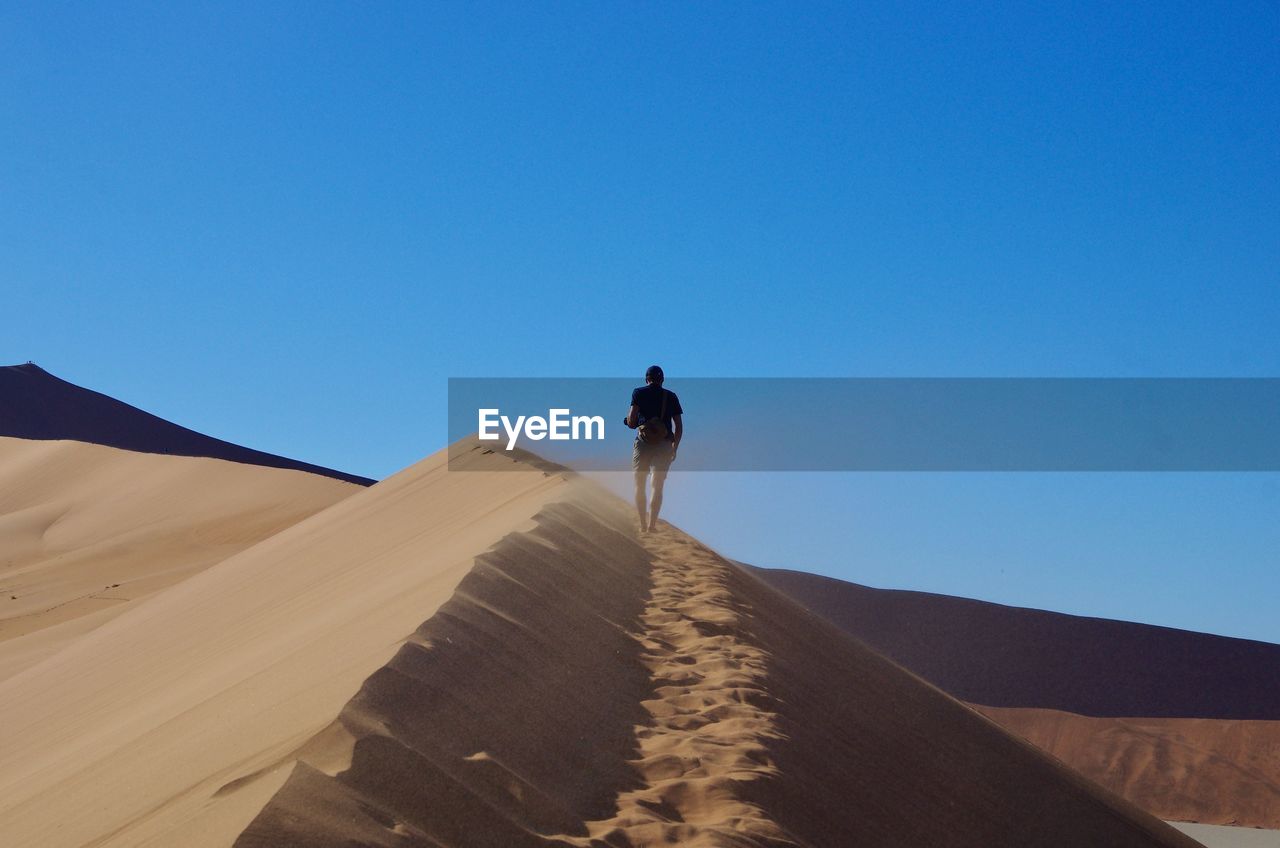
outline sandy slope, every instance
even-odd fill
[[[1125,622],[1075,616],[919,592],[876,589],[816,575],[776,569],[752,569],[758,575],[894,660],[961,699],[994,707],[979,707],[989,716],[1160,818],[1280,828],[1280,720],[1280,645]]]
[[[1089,784],[943,694],[861,646],[674,528],[640,540],[633,535],[629,507],[593,488],[573,486],[537,514],[533,528],[507,536],[479,558],[450,601],[421,623],[386,664],[372,672],[331,723],[302,745],[286,780],[235,843],[238,848],[298,846],[616,846],[1193,845],[1192,841]]]
[[[446,473],[441,453],[145,600],[41,663],[0,683],[0,830],[7,846],[138,845],[228,845],[256,810],[253,795],[266,785],[241,779],[290,760],[292,750],[329,722],[369,673],[386,661],[417,624],[448,598],[477,553],[526,520],[564,481],[537,471],[521,474]]]
[[[959,698],[972,703],[1006,707],[1034,707],[1094,716],[1280,720],[1280,645],[1137,623],[1071,615],[922,592],[878,589],[813,574],[777,569],[756,569],[757,574],[872,647]]]
[[[364,488],[315,474],[210,459],[140,453],[73,441],[38,441],[0,437],[0,680],[116,616],[133,602],[250,546]]]
[[[1087,776],[1158,816],[1173,820],[1280,829],[1280,722],[1212,720],[1208,719],[1094,718],[1050,710],[979,708],[987,715],[1068,763]]]
[[[280,846],[293,845],[500,846],[543,845],[1190,846],[1195,843],[1080,778],[939,691],[893,665],[673,528],[640,542],[625,504],[585,482],[542,470],[495,473],[446,471],[443,452],[149,598],[43,662],[0,683],[0,830],[9,846]],[[475,468],[505,467],[511,460],[475,451]]]

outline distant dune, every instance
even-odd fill
[[[984,714],[1073,766],[1080,772],[1148,810],[1183,821],[1280,829],[1280,722],[1151,718],[1093,718],[1055,711],[981,707]]]
[[[352,494],[371,481],[255,451],[203,436],[100,394],[62,381],[31,364],[0,368],[0,679],[19,672],[111,620],[132,604],[274,534]]]
[[[487,474],[513,460],[476,448],[471,472],[447,470],[442,452],[154,595],[91,634],[0,684],[0,830],[12,846],[322,846],[723,845],[746,846],[1193,846],[1193,841],[1079,776],[858,643],[672,527],[643,542],[635,536],[628,505],[580,479],[547,470]]]
[[[34,441],[0,437],[0,679],[22,669],[115,617],[132,604],[286,528],[361,490],[359,486],[312,474],[199,458],[147,454],[70,441]]]
[[[922,592],[876,589],[807,573],[777,569],[756,569],[759,576],[877,650],[960,699],[990,706],[1037,707],[1103,717],[1183,717],[1258,720],[1280,720],[1280,645],[1120,621],[1083,617]]]
[[[476,555],[532,515],[562,482],[540,474],[448,474],[439,458],[356,494],[148,598],[82,639],[0,684],[0,830],[7,846],[79,846],[99,840],[108,845],[229,845],[270,794],[277,767],[294,762],[297,747],[330,723],[370,672],[386,662],[416,625],[448,598]]]
[[[371,479],[250,449],[195,432],[107,396],[62,380],[32,363],[14,366],[0,366],[0,435],[33,440],[72,440],[141,452],[212,458],[260,466],[304,471],[362,485],[373,484]]]
[[[1280,646],[1132,623],[1086,618],[925,593],[876,589],[800,572],[755,568],[755,573],[888,657],[962,699],[1096,781],[1163,819],[1280,828],[1280,720]]]

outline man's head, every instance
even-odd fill
[[[662,368],[657,365],[652,365],[645,371],[645,376],[646,384],[662,385],[664,378],[664,374]]]

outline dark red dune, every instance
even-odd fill
[[[989,706],[1046,708],[1097,717],[1142,717],[1280,720],[1280,645],[1127,622],[1083,617],[921,592],[877,589],[811,574],[780,569],[753,569],[756,574],[886,656],[962,700]]]
[[[1154,626],[1067,615],[918,592],[882,590],[795,571],[752,569],[754,573],[870,646],[957,697],[970,702],[995,721],[1138,806],[1163,819],[1280,829],[1280,675],[1280,646]]]

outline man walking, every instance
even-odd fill
[[[625,421],[627,426],[638,431],[633,447],[632,461],[635,474],[635,500],[641,532],[656,530],[663,497],[663,488],[670,465],[674,461],[683,432],[681,405],[676,394],[663,388],[664,374],[660,366],[654,365],[648,368],[645,375],[645,386],[633,389],[629,411]],[[653,473],[651,499],[646,499],[646,484],[651,469]]]

